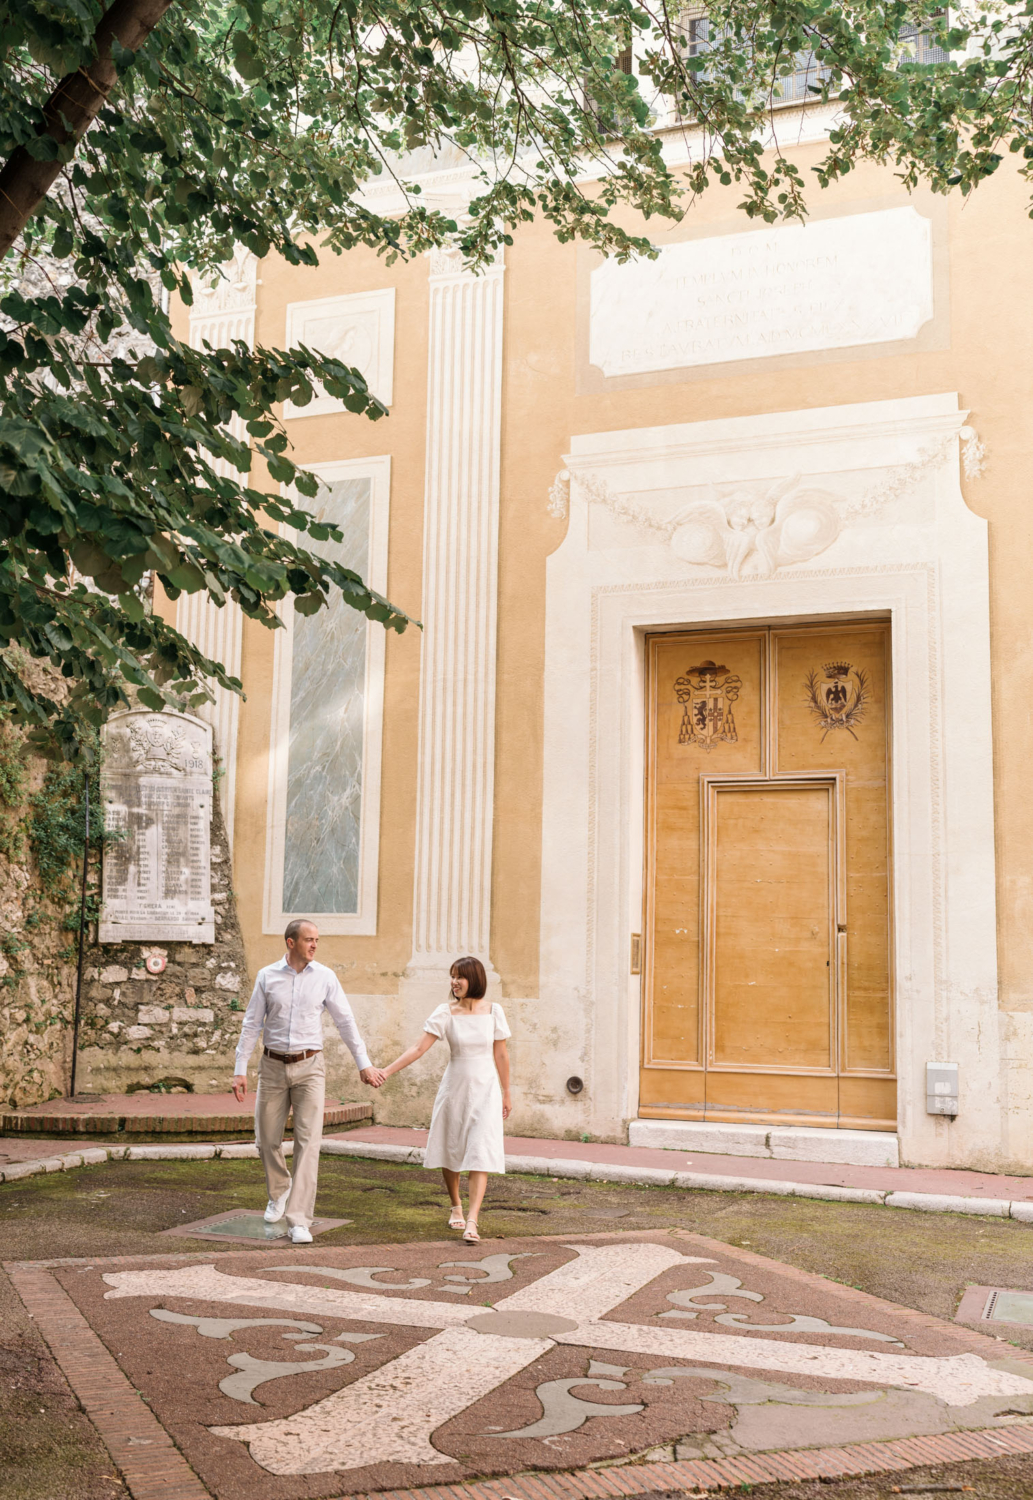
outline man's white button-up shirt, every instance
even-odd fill
[[[244,1018],[236,1055],[235,1072],[242,1076],[261,1031],[265,1048],[287,1054],[323,1048],[322,1015],[324,1009],[328,1012],[360,1071],[372,1066],[350,1006],[336,975],[330,968],[312,960],[299,974],[285,958],[260,970]]]

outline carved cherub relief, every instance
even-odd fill
[[[798,475],[763,489],[739,489],[721,500],[712,492],[709,498],[692,502],[671,518],[671,547],[677,557],[693,564],[723,568],[735,579],[771,577],[779,568],[807,561],[827,549],[838,537],[843,523],[830,496],[817,489],[797,490]]]

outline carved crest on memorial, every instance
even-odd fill
[[[135,710],[114,715],[103,728],[104,758],[100,780],[106,827],[116,836],[105,845],[99,939],[101,943],[160,941],[214,942],[214,911],[211,900],[210,827],[212,812],[212,731],[209,725],[191,715]]]
[[[150,719],[128,725],[129,752],[135,771],[184,775],[189,767],[204,771],[203,762],[193,756],[190,742],[174,723],[166,721],[165,717],[154,715]]]
[[[708,753],[719,742],[737,742],[737,734],[732,706],[737,699],[742,686],[741,678],[724,666],[707,659],[675,680],[674,689],[677,701],[684,706],[677,743],[697,745]]]
[[[806,690],[810,709],[822,729],[822,742],[832,730],[845,729],[856,740],[854,728],[865,716],[870,696],[869,680],[864,670],[853,668],[849,662],[833,661],[823,665],[824,678],[820,678],[816,670],[809,671],[806,681]]]

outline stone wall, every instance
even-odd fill
[[[24,735],[0,719],[0,1105],[16,1110],[66,1095],[69,1085],[74,1004],[80,863],[70,820],[81,784],[81,773],[33,753]],[[231,867],[225,834],[217,808],[212,829],[212,880],[216,922],[215,944],[138,944],[91,946],[86,948],[77,1086],[79,1093],[120,1093],[161,1083],[202,1092],[225,1089],[232,1067],[232,1054],[250,988],[231,884]],[[61,816],[49,845],[34,833],[34,821],[55,813]],[[165,972],[149,975],[144,964],[149,952],[164,953]],[[90,880],[91,900],[95,897],[99,868],[95,855]],[[68,857],[63,870],[53,871],[63,849]]]
[[[60,903],[42,896],[30,848],[19,830],[31,796],[39,793],[48,766],[36,756],[22,758],[23,779],[12,800],[0,807],[4,833],[0,845],[0,1100],[13,1109],[64,1095],[70,1066],[70,1024],[74,999],[74,966],[68,963],[68,950],[74,935],[62,928],[65,912]],[[9,730],[2,748],[12,749]]]
[[[68,1084],[75,975],[73,925],[78,911],[77,886],[74,868],[61,872],[62,846],[68,835],[67,814],[77,799],[81,778],[69,766],[57,765],[34,753],[25,735],[0,717],[0,1100],[10,1108],[24,1107],[63,1095]]]
[[[159,1086],[202,1093],[227,1090],[233,1067],[233,1053],[251,989],[231,884],[231,863],[217,799],[212,829],[212,897],[216,912],[215,944],[149,943],[105,944],[87,951],[88,971],[85,977],[77,1088],[80,1093],[118,1093]],[[149,955],[165,959],[164,972],[150,973],[145,965]]]

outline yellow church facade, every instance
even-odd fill
[[[903,191],[891,170],[869,165],[813,198],[808,225],[757,225],[736,212],[736,190],[714,188],[676,225],[649,224],[659,258],[621,266],[530,226],[479,276],[444,251],[393,265],[361,250],[305,270],[244,256],[180,318],[193,339],[316,346],[360,368],[390,414],[373,424],[326,395],[282,414],[295,456],[324,482],[315,508],[346,533],[337,554],[424,626],[390,637],[340,604],[272,632],[186,596],[166,610],[242,678],[245,701],[221,694],[212,711],[238,908],[251,971],[279,957],[286,920],[312,917],[378,1062],[415,1040],[460,953],[480,955],[513,1028],[514,1132],[821,1160],[1025,1169],[1033,1154],[1033,801],[1029,789],[1031,536],[1026,396],[1033,357],[1033,302],[1022,274],[1031,244],[1024,185],[1004,169],[968,202]],[[374,1099],[382,1123],[426,1125],[438,1069],[393,1080]],[[458,165],[424,174],[425,200],[459,207],[468,182]],[[818,158],[820,119],[786,107],[801,167]],[[357,1098],[356,1079],[328,1036],[339,1092]]]

